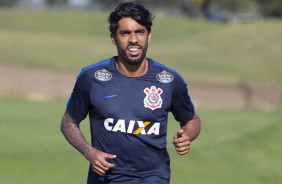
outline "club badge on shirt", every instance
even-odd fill
[[[144,89],[144,94],[145,92],[146,96],[144,99],[144,104],[145,108],[150,108],[152,110],[156,110],[154,109],[160,108],[162,107],[162,103],[163,101],[161,97],[161,95],[163,91],[161,88],[156,88],[155,86],[151,86],[150,89],[148,87]]]

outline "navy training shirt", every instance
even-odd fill
[[[85,119],[89,113],[91,136],[91,143],[94,148],[107,153],[117,155],[116,160],[108,160],[116,166],[105,174],[107,176],[99,176],[89,167],[88,184],[97,183],[158,183],[165,184],[170,182],[170,161],[166,146],[167,124],[168,112],[172,112],[176,120],[182,124],[193,118],[194,114],[194,108],[187,91],[187,85],[178,73],[155,61],[148,59],[149,64],[147,73],[140,77],[127,77],[120,73],[116,66],[115,56],[84,68],[83,68],[78,77],[72,93],[67,105],[67,110],[72,117],[79,121]]]

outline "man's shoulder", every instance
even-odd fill
[[[153,60],[152,59],[154,66],[158,72],[160,76],[160,77],[167,78],[171,78],[171,76],[174,80],[176,78],[178,81],[179,79],[184,81],[184,80],[179,72],[174,69],[171,68],[157,61]]]
[[[98,62],[87,66],[83,68],[81,72],[83,73],[88,71],[92,69],[98,69],[105,66],[105,65],[109,65],[111,61],[111,58],[107,58],[109,59],[102,60]]]
[[[107,58],[109,59],[105,59],[95,63],[82,68],[82,69],[79,74],[78,77],[79,78],[83,76],[86,76],[90,74],[91,75],[96,72],[96,71],[101,70],[104,68],[108,68],[106,67],[107,65],[110,66],[111,60],[111,58]]]

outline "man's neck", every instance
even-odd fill
[[[144,59],[141,64],[137,65],[131,65],[123,61],[118,58],[116,58],[116,66],[119,71],[124,75],[128,77],[139,77],[145,75],[148,70],[148,66],[149,66],[147,58]]]

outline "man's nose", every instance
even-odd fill
[[[132,43],[137,43],[138,41],[137,35],[134,33],[133,32],[130,36],[129,42],[130,41]]]

